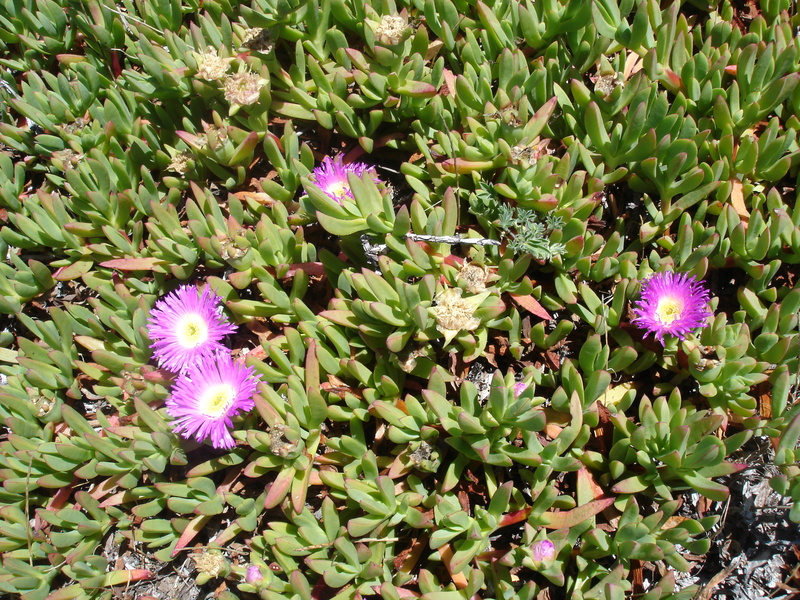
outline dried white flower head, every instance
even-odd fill
[[[480,294],[466,298],[462,298],[463,291],[459,288],[448,288],[436,297],[437,305],[431,309],[437,322],[437,329],[445,335],[446,343],[450,342],[460,331],[473,331],[481,325],[481,321],[474,316],[475,311],[490,293],[484,292]]]
[[[231,104],[245,106],[254,104],[259,100],[260,93],[266,82],[256,73],[248,72],[232,74],[226,78],[223,83],[224,94],[227,101]]]
[[[220,552],[208,551],[190,555],[198,572],[209,576],[213,578],[218,576],[226,570],[227,566],[227,562]]]
[[[54,152],[50,155],[54,165],[59,168],[62,172],[75,167],[84,159],[85,155],[82,153],[77,153],[70,149],[66,149]]]
[[[265,53],[270,52],[274,47],[274,43],[268,29],[260,28],[249,28],[245,30],[243,38],[242,45],[252,50]]]
[[[600,75],[595,82],[595,92],[602,96],[605,100],[609,98],[616,87],[623,85],[623,82],[620,78],[616,73],[612,75]]]
[[[187,152],[181,152],[172,157],[171,161],[167,168],[167,170],[175,172],[182,175],[189,171],[188,162],[193,156]]]
[[[390,45],[398,45],[403,39],[405,32],[410,29],[406,21],[403,17],[396,15],[384,15],[380,23],[375,32],[377,38]]]
[[[461,268],[458,274],[458,279],[465,282],[467,291],[474,294],[480,293],[486,291],[486,283],[489,276],[489,271],[486,267],[470,263],[464,263]]]
[[[198,63],[198,69],[195,77],[208,81],[216,81],[224,78],[231,62],[233,58],[223,58],[219,56],[217,50],[209,46],[205,53],[200,56]]]
[[[228,140],[228,129],[225,127],[219,127],[205,123],[203,123],[204,133],[197,135],[195,142],[196,146],[200,148],[208,148],[215,150],[221,147]]]

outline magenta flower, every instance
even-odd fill
[[[519,396],[528,388],[529,384],[522,382],[516,382],[513,387],[513,393],[515,398]]]
[[[264,579],[261,569],[258,565],[252,564],[248,568],[246,572],[245,579],[248,584],[254,585],[260,582]]]
[[[193,437],[199,442],[210,438],[213,448],[232,449],[236,444],[230,433],[233,416],[250,411],[254,406],[253,396],[260,378],[251,367],[233,361],[229,354],[220,352],[210,356],[203,356],[198,363],[191,365],[185,373],[180,374],[166,403],[166,413],[175,420],[172,425],[174,431],[187,439]]]
[[[631,321],[640,328],[646,330],[646,335],[653,333],[658,341],[664,344],[664,335],[668,334],[684,339],[687,333],[694,329],[707,326],[706,319],[712,314],[708,306],[709,292],[702,282],[698,282],[693,275],[668,272],[660,272],[649,276],[642,284],[641,299],[632,307],[636,317]]]
[[[174,372],[180,372],[195,364],[202,358],[227,349],[220,341],[227,335],[237,330],[220,311],[220,299],[207,285],[201,295],[195,285],[185,285],[158,300],[151,312],[148,324],[148,329],[154,356],[161,367]]]
[[[360,178],[370,174],[375,182],[379,181],[373,168],[363,163],[355,162],[344,165],[340,155],[333,158],[325,157],[320,165],[314,168],[310,176],[310,180],[332,199],[340,205],[346,199],[353,200],[354,198],[346,174],[353,173]]]
[[[532,556],[534,560],[541,562],[546,562],[552,560],[556,554],[554,544],[549,540],[545,539],[533,544],[532,549]]]

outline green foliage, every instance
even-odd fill
[[[228,597],[295,598],[534,598],[546,593],[580,599],[690,599],[695,588],[678,589],[672,570],[691,571],[686,554],[708,554],[715,517],[691,514],[691,493],[705,495],[713,513],[744,464],[740,450],[753,435],[772,439],[773,488],[793,503],[788,515],[800,522],[798,370],[800,346],[800,209],[795,201],[800,165],[800,43],[788,0],[759,1],[744,20],[736,3],[582,0],[257,0],[241,5],[224,0],[0,0],[0,416],[6,432],[0,444],[0,592],[32,600],[110,597],[124,586],[132,595],[155,574],[146,568],[116,568],[109,547],[168,564],[190,548],[220,558],[225,568],[194,575],[198,586],[226,584]],[[261,376],[254,411],[233,420],[234,449],[223,453],[175,434],[164,404],[175,375],[153,365],[147,321],[155,300],[185,281],[214,288],[238,331],[228,339],[233,353]],[[690,273],[710,287],[712,318],[684,339],[653,340],[631,322],[643,279],[660,271]],[[334,200],[312,174],[323,156],[366,162],[378,177],[347,176],[353,199]],[[642,586],[633,575],[641,562],[667,574]],[[245,577],[248,564],[259,566],[260,578]]]

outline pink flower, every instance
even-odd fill
[[[373,168],[363,163],[356,162],[344,164],[340,155],[333,158],[325,157],[320,165],[314,168],[309,179],[334,201],[340,204],[346,199],[353,200],[354,198],[347,177],[348,173],[353,173],[359,178],[369,175],[377,182],[379,181]]]
[[[261,569],[258,565],[252,564],[248,567],[245,576],[245,581],[249,584],[253,585],[263,580],[263,574],[261,573]]]
[[[706,319],[713,314],[708,307],[709,292],[702,283],[697,281],[692,275],[669,272],[660,272],[650,276],[642,284],[641,299],[632,307],[636,317],[631,321],[640,328],[646,330],[646,335],[653,333],[658,341],[664,344],[664,335],[667,334],[684,339],[687,333],[694,329],[707,326]]]
[[[555,556],[555,545],[550,541],[545,539],[533,544],[532,549],[532,555],[533,559],[539,562],[546,562],[552,560]]]
[[[528,384],[523,382],[518,382],[514,384],[513,389],[514,396],[515,398],[519,396],[528,388]]]
[[[229,354],[220,352],[212,356],[205,356],[197,363],[190,366],[185,373],[180,374],[173,387],[172,392],[166,403],[166,413],[175,420],[172,425],[175,432],[187,439],[193,437],[198,441],[210,439],[213,447],[227,449],[235,447],[235,441],[229,432],[233,428],[232,417],[250,411],[254,405],[253,397],[260,377],[254,371],[253,367],[246,367],[240,363],[234,363]]]
[[[220,351],[226,351],[226,347],[221,343],[225,336],[237,330],[220,311],[220,299],[207,285],[200,296],[196,285],[184,285],[157,301],[150,314],[148,329],[154,356],[161,367],[174,372],[183,371],[203,358]]]

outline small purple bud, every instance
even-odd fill
[[[552,560],[555,556],[555,545],[550,541],[546,539],[533,544],[532,551],[533,559],[540,562],[544,562]]]
[[[263,578],[260,567],[257,565],[250,565],[247,570],[245,577],[245,581],[249,584],[254,585],[261,581]]]
[[[523,382],[518,382],[514,384],[513,388],[514,398],[518,397],[528,388],[528,384]]]

